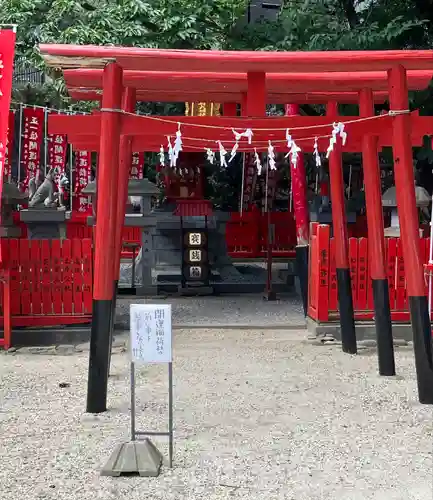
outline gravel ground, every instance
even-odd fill
[[[286,295],[280,295],[277,301],[266,302],[261,295],[210,296],[201,298],[193,297],[169,297],[165,299],[161,296],[154,300],[146,299],[145,303],[163,303],[167,302],[172,304],[172,318],[174,325],[226,326],[243,325],[258,327],[271,327],[302,328],[306,325],[303,313],[302,304],[298,296],[294,293]],[[124,327],[129,327],[129,304],[138,302],[137,297],[117,297],[116,323]]]
[[[109,411],[101,416],[83,415],[86,387],[87,353],[79,353],[69,357],[25,354],[0,354],[1,400],[0,499],[47,500],[229,499],[268,500],[428,500],[432,498],[432,410],[417,402],[412,350],[400,347],[397,352],[398,378],[378,378],[375,352],[365,349],[356,357],[343,354],[337,346],[314,346],[305,340],[305,331],[270,331],[208,330],[176,331],[174,344],[175,410],[175,466],[173,470],[164,469],[159,478],[103,478],[98,473],[117,443],[128,438],[128,365],[126,353],[116,354],[109,389]],[[166,375],[164,367],[150,366],[141,369],[138,378],[138,408],[140,429],[163,428],[166,411]],[[59,388],[59,382],[67,382],[71,387]]]

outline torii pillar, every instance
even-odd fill
[[[432,334],[425,286],[423,265],[420,254],[419,222],[416,204],[412,146],[411,139],[411,119],[408,113],[409,106],[406,68],[397,65],[388,71],[388,80],[391,111],[402,112],[393,118],[393,141],[394,173],[402,244],[409,305],[413,335],[413,340],[418,387],[419,401],[424,404],[433,404]]]
[[[97,181],[98,188],[97,205],[97,217],[95,229],[95,250],[92,319],[89,362],[87,404],[86,411],[90,413],[100,413],[106,411],[109,354],[110,344],[110,329],[113,293],[115,250],[115,222],[117,206],[118,180],[117,173],[119,166],[119,145],[121,126],[121,118],[122,82],[123,72],[121,67],[116,63],[110,63],[104,68],[103,83],[103,92],[101,112],[100,147]]]
[[[365,134],[362,140],[362,154],[364,178],[368,234],[369,266],[369,272],[372,283],[374,306],[374,314],[378,352],[379,374],[385,376],[395,376],[395,366],[388,282],[386,271],[386,259],[380,173],[378,157],[378,136]],[[361,117],[375,116],[373,93],[371,89],[365,88],[360,91],[359,98],[359,111]]]
[[[117,170],[117,189],[118,195],[115,220],[115,250],[113,263],[114,267],[114,278],[113,295],[110,330],[110,351],[108,367],[109,372],[111,361],[111,351],[115,322],[116,298],[120,274],[120,265],[122,245],[122,235],[125,217],[125,212],[128,195],[128,186],[130,171],[132,160],[132,140],[130,136],[120,135],[119,155],[120,161]],[[122,110],[130,113],[134,113],[136,104],[136,89],[128,87],[123,90],[122,105]]]
[[[352,293],[348,251],[348,241],[347,228],[342,157],[340,138],[337,138],[334,148],[329,157],[329,168],[332,214],[332,221],[333,235],[335,243],[335,252],[338,298],[342,344],[342,348],[344,352],[352,354],[357,354],[357,347]],[[334,101],[330,101],[327,105],[327,116],[335,119],[338,115],[338,103]]]
[[[248,117],[262,117],[266,116],[266,103],[267,99],[266,84],[266,72],[252,72],[247,74],[247,80],[248,90],[246,100],[246,113]],[[264,293],[264,299],[272,301],[276,299],[276,295],[272,288],[272,244],[271,237],[273,237],[271,230],[269,204],[267,207],[267,228],[268,232],[267,239],[267,274],[266,287]],[[266,175],[269,176],[269,165],[267,165]]]

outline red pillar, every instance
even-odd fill
[[[106,410],[111,315],[113,295],[115,248],[115,223],[118,187],[117,182],[117,173],[119,166],[119,144],[121,125],[121,115],[120,111],[122,94],[122,68],[116,63],[110,63],[104,68],[103,83],[103,93],[101,111],[100,150],[97,179],[98,177],[97,215],[95,231],[95,248],[92,325],[91,330],[87,403],[87,413],[99,413]]]
[[[420,254],[419,222],[416,205],[412,147],[411,140],[411,120],[409,114],[399,114],[393,118],[393,149],[395,182],[397,197],[397,205],[399,216],[408,295],[412,326],[419,398],[420,402],[426,404],[433,404],[433,376],[431,328],[423,272],[423,265]],[[401,66],[396,66],[388,71],[388,79],[390,103],[390,109],[394,111],[404,111],[409,109],[406,69]]]
[[[296,169],[290,160],[290,166],[292,189],[292,193],[296,227],[297,244],[296,249],[296,260],[297,272],[303,303],[304,315],[307,316],[308,304],[308,273],[309,217],[307,194],[307,183],[304,159],[304,154],[299,154]],[[288,116],[294,116],[299,115],[299,104],[285,104],[285,114]]]
[[[378,351],[379,375],[390,376],[395,375],[395,366],[392,331],[392,325],[390,309],[388,282],[386,272],[386,260],[381,186],[380,169],[378,159],[378,137],[366,134],[362,138],[362,151],[368,231],[369,267],[372,284],[374,304],[374,313]],[[361,117],[375,116],[374,106],[373,93],[371,89],[365,88],[360,91],[359,98],[359,113]]]
[[[247,116],[252,117],[262,117],[266,115],[266,72],[249,72],[247,75],[247,100],[246,104],[247,110]]]
[[[223,103],[223,116],[237,116],[237,103],[235,102],[231,102],[227,103]]]
[[[120,273],[120,266],[122,243],[122,237],[127,199],[129,176],[131,166],[132,154],[132,141],[130,137],[122,135],[120,138],[119,149],[119,166],[117,170],[117,190],[118,194],[117,201],[115,218],[113,222],[115,229],[115,246],[113,263],[114,267],[113,271],[114,275],[113,294],[110,330],[110,353],[109,357],[108,370],[110,370],[111,360],[111,351],[115,322],[117,292]],[[122,105],[122,110],[129,112],[135,112],[136,96],[136,90],[132,88],[125,88],[123,92]]]
[[[348,243],[343,171],[341,144],[341,140],[339,137],[329,157],[329,168],[333,235],[335,242],[335,253],[340,322],[341,327],[342,347],[343,351],[348,353],[355,354],[357,349],[351,283],[348,252]],[[327,108],[327,115],[332,120],[338,121],[338,103],[334,101],[328,103]]]
[[[261,117],[266,116],[266,102],[267,98],[266,89],[266,73],[262,72],[249,72],[247,76],[248,89],[246,103],[246,114],[250,117]],[[264,298],[268,300],[276,300],[276,295],[272,288],[272,252],[274,229],[271,224],[269,205],[267,209],[267,278],[266,287],[264,293]],[[267,168],[266,174],[268,177],[269,173]]]
[[[132,142],[131,137],[123,135],[120,138],[119,152],[120,162],[118,173],[117,187],[119,195],[116,212],[115,253],[114,268],[115,280],[118,281],[120,274],[120,259],[122,244],[122,237],[125,215],[125,211],[128,195],[128,185],[132,160]],[[122,101],[122,109],[127,112],[134,113],[136,104],[136,90],[128,87],[124,89]]]
[[[247,109],[247,93],[245,92],[243,92],[241,98],[241,116],[248,116]]]

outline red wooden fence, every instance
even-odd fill
[[[258,211],[249,211],[242,214],[236,212],[232,213],[226,227],[226,242],[229,255],[234,258],[257,258],[266,257],[268,232],[268,216]],[[292,212],[271,212],[270,222],[275,225],[275,241],[273,247],[273,257],[293,257],[296,244],[296,227]],[[75,217],[67,222],[67,238],[92,238],[92,228],[87,226],[84,218]],[[124,244],[132,243],[141,246],[141,227],[123,227],[123,240]],[[124,247],[122,251],[122,258],[132,258],[132,250]]]
[[[75,213],[72,218],[67,221],[66,226],[66,237],[69,239],[74,239],[76,238],[81,239],[86,238],[93,239],[93,227],[87,225],[87,215],[83,216]],[[141,234],[142,228],[138,227],[129,227],[124,226],[122,236],[124,244],[133,243],[141,246]],[[124,247],[121,256],[126,259],[131,259],[133,255],[132,250]]]
[[[5,279],[0,295],[0,321],[6,326],[8,314],[10,314],[13,327],[48,326],[85,323],[91,321],[92,299],[92,244],[90,239],[38,240],[14,239],[3,239],[2,247],[5,269]],[[6,339],[0,339],[0,345],[4,345]],[[4,301],[5,295],[9,300]]]
[[[310,259],[309,300],[308,316],[319,322],[326,322],[338,318],[338,305],[335,260],[334,240],[330,237],[330,226],[312,224],[310,246]],[[349,247],[350,271],[351,276],[355,318],[359,320],[371,320],[374,316],[372,289],[369,273],[368,238],[349,238]],[[408,307],[402,246],[399,238],[386,238],[386,244],[389,291],[391,314],[393,321],[409,321],[410,317]],[[421,246],[421,255],[423,263],[428,263],[430,238],[422,238],[420,242]]]
[[[267,252],[268,230],[268,214],[255,211],[251,211],[241,214],[236,212],[232,213],[226,227],[226,242],[229,255],[234,258],[252,258],[265,257]],[[292,213],[288,212],[271,212],[270,217],[270,223],[275,225],[275,239],[272,253],[274,257],[293,257],[296,244],[296,226]]]

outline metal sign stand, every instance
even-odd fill
[[[131,405],[131,441],[119,444],[115,449],[101,472],[102,476],[118,477],[122,475],[130,475],[137,474],[142,477],[158,477],[163,461],[163,456],[150,439],[151,436],[160,437],[168,437],[168,465],[171,469],[173,462],[173,373],[171,357],[171,306],[145,305],[132,304],[131,309],[131,352],[130,375]],[[136,397],[135,362],[149,362],[153,363],[168,362],[168,432],[150,431],[136,431]],[[156,311],[164,309],[170,314],[169,329],[169,339],[165,338],[162,333],[158,335],[159,330],[155,332],[148,324],[140,324],[144,331],[136,331],[137,337],[134,342],[140,347],[134,349],[133,328],[133,310],[134,306],[148,315],[151,314],[156,320]],[[162,346],[168,339],[170,343],[168,356],[164,351]],[[157,345],[157,350],[153,353],[146,349],[152,342]],[[157,359],[159,354],[162,359]],[[147,340],[148,346],[144,345]]]

